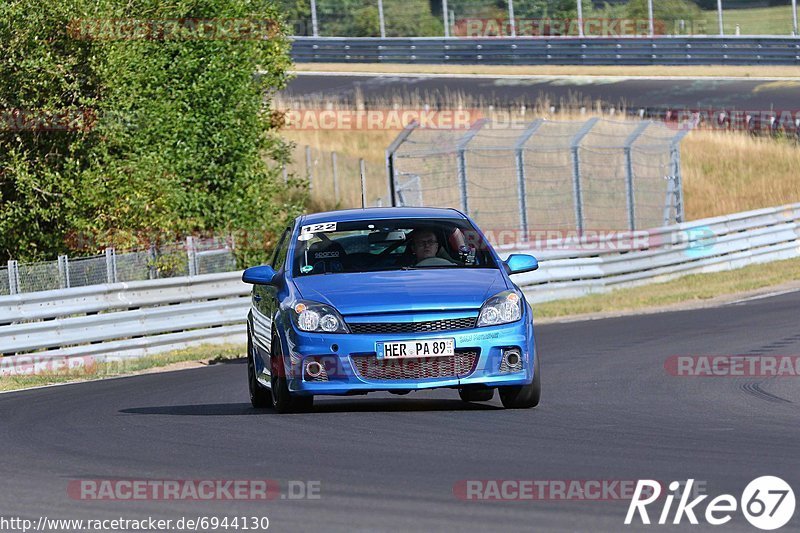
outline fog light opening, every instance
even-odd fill
[[[305,369],[306,375],[312,378],[317,378],[321,376],[324,370],[323,366],[319,362],[315,361],[311,361],[306,364]]]
[[[517,372],[522,370],[523,364],[520,348],[513,348],[502,349],[502,358],[500,366],[500,372]]]

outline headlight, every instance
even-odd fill
[[[299,301],[294,304],[292,308],[292,316],[295,324],[300,330],[308,332],[337,333],[349,333],[342,318],[336,310],[332,307],[321,303],[306,301]]]
[[[486,301],[483,305],[481,309],[477,324],[477,327],[504,324],[516,321],[521,318],[522,312],[523,299],[516,291],[508,290],[497,294]]]

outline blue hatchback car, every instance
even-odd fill
[[[314,395],[353,395],[379,391],[403,394],[416,390],[438,388],[456,388],[464,401],[489,401],[497,388],[505,408],[531,408],[539,404],[541,384],[531,308],[509,275],[535,270],[539,265],[533,256],[514,254],[503,262],[476,226],[465,214],[453,209],[404,207],[355,209],[300,216],[283,233],[270,264],[245,269],[242,280],[254,285],[247,326],[249,391],[253,407],[274,407],[279,413],[311,409]]]

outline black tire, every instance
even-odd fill
[[[271,364],[271,377],[272,399],[273,406],[276,411],[280,413],[305,412],[311,410],[313,406],[313,396],[301,396],[291,394],[288,388],[282,357],[281,345],[278,339],[273,339],[272,345]]]
[[[461,400],[468,402],[478,402],[491,401],[494,396],[494,388],[480,388],[476,389],[470,388],[463,388],[458,390]]]
[[[521,386],[498,387],[501,401],[504,407],[510,409],[515,409],[532,408],[538,406],[541,394],[540,373],[539,356],[536,352],[534,355],[534,376],[533,380],[530,384]]]
[[[250,331],[248,326],[247,341],[247,361],[248,379],[250,399],[251,403],[254,408],[268,408],[273,406],[271,393],[267,388],[262,386],[257,380],[254,360],[255,354]]]

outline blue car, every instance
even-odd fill
[[[535,270],[539,266],[535,257],[515,253],[503,262],[469,217],[454,209],[404,207],[355,209],[300,216],[283,232],[270,265],[250,267],[243,274],[243,282],[253,284],[251,309],[247,319],[249,392],[254,408],[274,407],[279,413],[310,410],[315,395],[355,395],[378,391],[402,394],[421,389],[454,388],[465,402],[490,401],[496,388],[505,408],[531,408],[539,404],[541,384],[531,308],[509,275]]]

